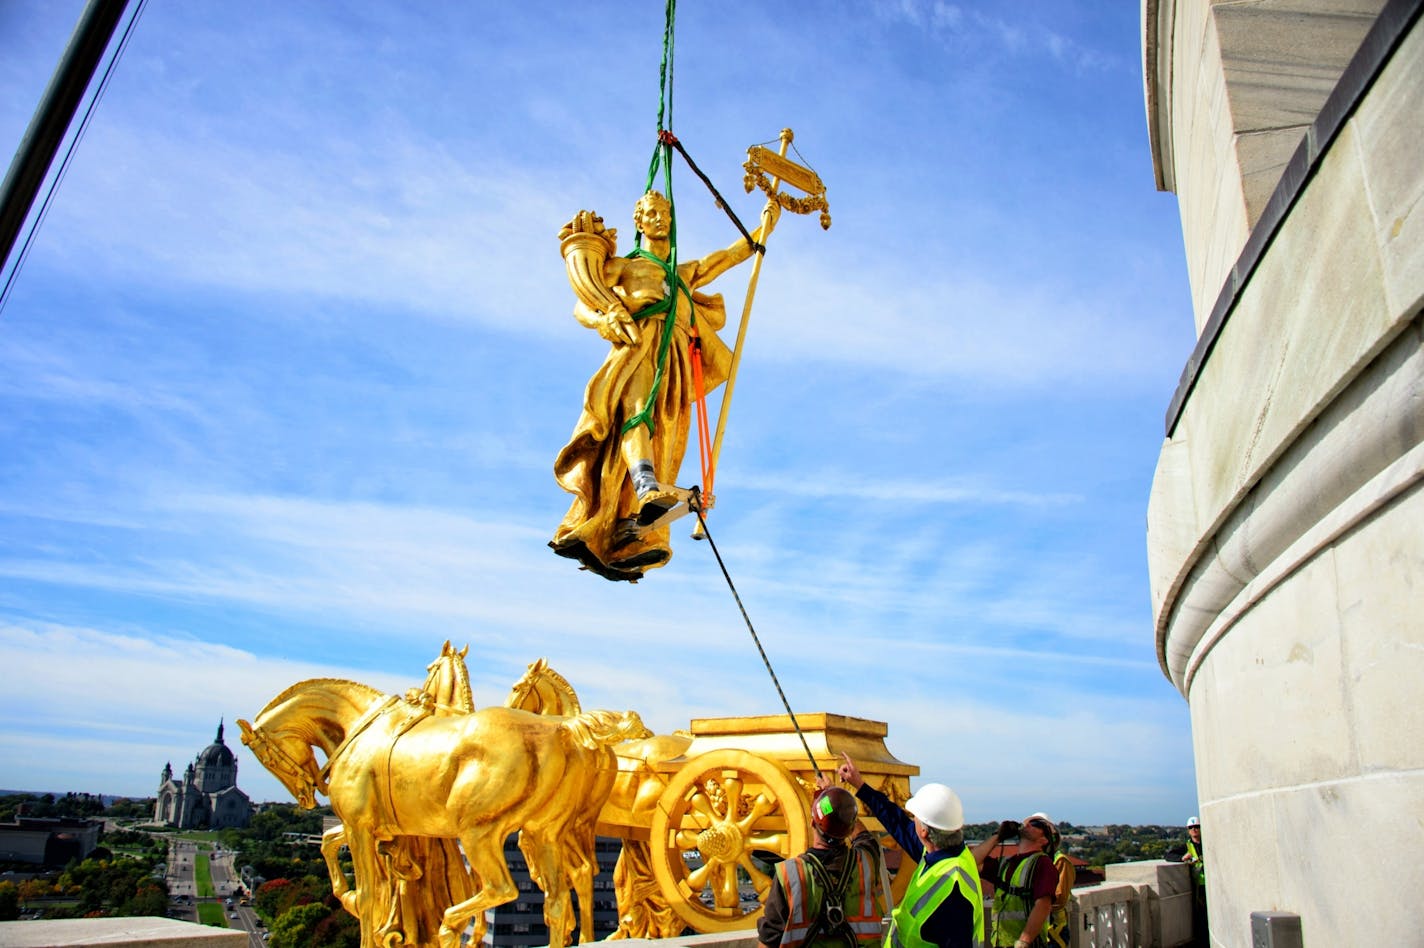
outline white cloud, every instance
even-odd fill
[[[50,625],[0,625],[0,645],[10,657],[3,708],[6,718],[35,720],[36,726],[0,735],[0,786],[147,795],[155,791],[164,761],[181,770],[211,739],[219,717],[226,721],[228,745],[239,755],[239,785],[257,799],[287,799],[286,794],[238,742],[235,718],[251,718],[273,697],[294,682],[322,676],[358,680],[394,694],[419,684],[425,672],[419,661],[381,673],[334,663],[299,662],[200,641]],[[1078,796],[1062,797],[1060,817],[1083,823],[1105,820],[1146,805],[1134,797],[1134,788],[1176,771],[1185,752],[1178,723],[1148,703],[1103,699],[1088,707],[1030,710],[1016,694],[945,693],[934,677],[909,673],[918,663],[901,654],[906,672],[900,689],[843,695],[812,687],[799,676],[783,677],[794,705],[801,712],[821,710],[892,722],[886,746],[900,759],[921,766],[921,780],[943,780],[961,789],[971,820],[1003,819],[1041,807],[1047,787],[1029,780],[1006,794],[1001,772],[1033,759],[1033,773],[1053,775],[1055,784],[1083,788]],[[738,662],[728,672],[682,667],[657,676],[607,657],[556,656],[553,664],[577,689],[585,707],[633,708],[660,734],[685,727],[691,717],[780,712],[771,687],[754,662]],[[503,678],[487,673],[482,641],[473,642],[470,660],[478,706],[500,703],[523,667],[499,663]],[[420,655],[433,660],[440,644],[432,639]],[[1062,738],[1082,735],[1087,745]]]

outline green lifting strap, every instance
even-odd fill
[[[691,291],[676,273],[674,265],[639,247],[628,253],[627,258],[642,258],[658,264],[664,271],[666,283],[671,288],[668,296],[632,315],[636,321],[665,313],[655,372],[644,407],[621,427],[620,433],[625,433],[639,424],[646,424],[650,435],[655,433],[655,424],[652,412],[655,396],[661,386],[675,328],[676,302],[679,292],[686,293],[691,299]]]
[[[664,377],[675,325],[679,292],[686,293],[691,303],[691,291],[677,275],[677,239],[675,206],[672,189],[671,170],[672,165],[671,146],[672,85],[674,52],[674,29],[676,0],[667,0],[662,62],[660,66],[660,94],[658,114],[658,137],[649,167],[645,191],[651,191],[660,166],[663,172],[665,196],[669,205],[669,253],[666,261],[642,249],[642,232],[635,234],[635,248],[627,255],[628,259],[641,258],[657,263],[664,271],[669,296],[633,315],[638,320],[665,313],[654,378],[642,409],[622,425],[620,435],[641,424],[646,426],[650,435],[655,433],[653,408]],[[690,314],[690,322],[695,328],[695,314]]]

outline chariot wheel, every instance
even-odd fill
[[[703,934],[751,928],[761,914],[764,901],[771,886],[774,861],[805,852],[809,837],[809,795],[782,764],[739,749],[714,750],[691,760],[674,773],[660,797],[650,823],[650,853],[653,871],[663,896],[688,926]]]

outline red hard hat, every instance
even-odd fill
[[[812,803],[812,824],[821,834],[834,839],[843,839],[849,836],[858,818],[858,807],[854,796],[841,787],[829,787],[818,792]]]

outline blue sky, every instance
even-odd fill
[[[569,501],[550,472],[608,344],[575,322],[556,233],[577,209],[597,209],[628,241],[656,130],[663,5],[655,2],[350,4],[149,0],[0,317],[0,787],[152,794],[165,760],[182,770],[226,719],[242,786],[258,800],[286,798],[230,727],[297,679],[336,675],[399,691],[418,683],[445,638],[468,645],[477,704],[498,704],[526,664],[543,655],[576,686],[585,707],[635,708],[661,734],[701,717],[780,712],[779,700],[709,549],[677,526],[673,561],[636,585],[606,583],[545,548]],[[1145,508],[1168,399],[1194,339],[1175,197],[1155,192],[1143,112],[1137,5],[1081,2],[682,3],[677,24],[672,129],[746,222],[761,204],[740,188],[745,148],[793,127],[799,153],[827,182],[833,227],[787,214],[769,243],[720,465],[712,532],[793,707],[887,721],[891,753],[960,791],[971,821],[1015,817],[1039,809],[1071,822],[1181,822],[1196,808],[1187,707],[1156,666],[1145,564]],[[0,6],[0,141],[17,144],[83,5],[79,0],[12,0]],[[682,258],[727,246],[737,235],[681,164],[673,181]],[[717,282],[735,319],[750,269],[742,266]],[[679,480],[697,480],[694,450]]]

